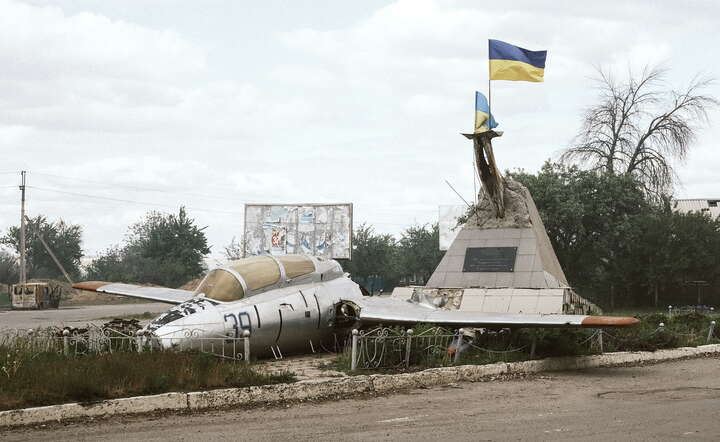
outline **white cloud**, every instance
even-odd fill
[[[253,14],[238,15],[236,28],[216,26],[199,37],[196,29],[179,23],[216,22],[228,8],[208,9],[205,19],[197,21],[188,8],[129,1],[126,17],[102,3],[87,10],[68,1],[62,6],[34,6],[14,1],[0,1],[0,150],[13,153],[1,169],[30,168],[31,185],[140,202],[133,204],[36,191],[32,195],[33,210],[70,219],[85,225],[87,248],[93,252],[121,240],[127,226],[147,209],[186,206],[207,210],[190,212],[205,226],[216,249],[242,230],[242,201],[353,201],[357,224],[367,220],[383,231],[396,233],[409,223],[434,221],[437,205],[460,202],[444,182],[446,178],[470,200],[473,188],[470,144],[458,134],[472,126],[473,90],[487,90],[486,38],[500,38],[531,49],[549,49],[545,84],[494,82],[493,110],[507,134],[495,144],[500,167],[537,170],[544,160],[568,144],[578,126],[580,111],[595,98],[590,77],[598,64],[623,74],[627,67],[665,61],[672,68],[669,84],[686,83],[696,71],[718,72],[718,61],[707,56],[720,41],[714,30],[718,7],[712,2],[696,2],[678,18],[677,7],[648,2],[595,3],[515,1],[492,7],[472,1],[398,1],[361,15],[348,26],[328,27],[333,20],[302,20],[277,23],[271,7],[263,26],[247,22]],[[688,193],[712,194],[712,175],[705,169],[719,158],[711,144],[720,136],[717,128],[704,130],[686,165],[679,168]],[[0,228],[16,222],[14,190],[0,193],[6,210],[0,213]],[[249,40],[240,40],[256,58],[238,52],[238,34],[245,26],[260,30]],[[75,177],[75,181],[32,175],[32,171]],[[157,16],[168,16],[173,29],[158,24]],[[106,182],[112,185],[91,185],[78,179]],[[141,192],[126,186],[153,188]],[[143,21],[143,8],[153,9]],[[4,176],[0,185],[15,183]]]

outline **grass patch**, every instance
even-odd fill
[[[60,354],[49,352],[33,353],[7,346],[0,346],[0,410],[73,402],[86,402],[99,400],[177,391],[191,391],[227,387],[241,387],[291,382],[295,381],[295,375],[290,372],[267,374],[237,362],[221,360],[211,355],[195,352],[175,352],[115,353],[77,357],[66,357]]]

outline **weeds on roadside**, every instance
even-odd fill
[[[173,391],[190,391],[224,387],[241,387],[290,382],[295,381],[295,376],[290,372],[267,374],[237,362],[221,360],[211,355],[197,352],[166,352],[140,353],[125,352],[67,357],[55,352],[33,352],[3,344],[0,348],[0,362],[4,368],[0,376],[0,410],[78,401],[83,402],[140,395],[155,394]]]

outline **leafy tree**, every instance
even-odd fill
[[[678,267],[672,257],[673,237],[677,235],[673,234],[673,217],[685,215],[674,214],[668,210],[662,210],[649,211],[637,217],[628,234],[632,244],[619,259],[629,275],[627,279],[634,281],[635,285],[645,287],[654,306],[658,307],[660,290],[677,282]]]
[[[159,284],[165,286],[175,287],[199,276],[206,270],[203,257],[210,252],[204,230],[196,226],[194,220],[188,217],[185,208],[181,207],[178,214],[165,214],[154,211],[148,213],[143,220],[130,227],[130,231],[123,247],[114,247],[109,249],[88,267],[88,276],[92,279],[115,280],[130,282]]]
[[[649,207],[645,200],[641,187],[632,177],[613,175],[602,175],[594,171],[584,171],[574,166],[546,162],[538,175],[517,172],[509,174],[529,188],[542,217],[543,221],[556,253],[568,279],[577,287],[588,288],[608,280],[621,281],[623,274],[618,267],[617,254],[627,244],[626,240],[631,218]]]
[[[699,213],[682,214],[671,210],[669,200],[650,202],[644,194],[642,185],[631,176],[600,173],[548,162],[537,175],[518,172],[509,174],[528,187],[537,205],[559,260],[571,285],[583,296],[612,308],[617,304],[634,305],[658,305],[660,295],[676,297],[684,281],[701,280],[716,284],[720,279],[720,257],[716,252],[720,247],[720,221]],[[677,306],[678,301],[669,301]]]
[[[425,284],[430,277],[445,253],[439,250],[439,228],[437,223],[432,225],[414,226],[409,228],[404,231],[398,244],[399,264],[401,271],[404,276],[415,276],[420,278],[420,284]]]
[[[620,81],[603,71],[599,71],[600,100],[586,111],[582,128],[573,146],[566,150],[562,157],[563,161],[577,161],[603,173],[631,176],[638,180],[649,194],[660,197],[672,188],[674,173],[671,163],[672,159],[684,160],[697,133],[695,123],[707,120],[707,111],[719,104],[716,99],[701,92],[711,84],[710,80],[694,80],[683,90],[669,90],[662,81],[665,73],[662,69],[645,68],[639,76]]]
[[[139,282],[136,269],[132,264],[132,258],[126,253],[126,249],[116,246],[109,248],[90,263],[86,268],[86,279],[95,280],[113,281],[124,282]]]
[[[62,279],[64,276],[38,238],[38,233],[42,235],[47,243],[62,265],[71,277],[76,278],[80,275],[80,259],[82,255],[81,243],[82,237],[82,229],[79,225],[69,224],[62,220],[54,222],[49,222],[46,217],[40,215],[30,220],[27,225],[26,236],[26,262],[29,278],[39,278]],[[20,249],[20,226],[13,226],[8,229],[7,234],[0,239],[0,243],[12,247],[19,255]]]
[[[697,212],[683,213],[672,212],[670,218],[670,224],[672,231],[668,246],[668,253],[675,275],[675,283],[698,280],[704,280],[715,284],[720,279],[720,239],[720,219],[713,219],[707,214]]]
[[[0,250],[0,283],[5,284],[14,284],[18,282],[19,276],[19,268],[17,258],[11,254],[4,250]]]
[[[372,226],[363,223],[354,233],[352,259],[343,262],[344,270],[350,273],[353,280],[366,286],[368,280],[375,279],[381,279],[386,289],[395,286],[399,279],[398,255],[396,241],[392,235],[386,234],[376,234]]]
[[[659,295],[664,291],[675,292],[687,282],[700,280],[712,283],[720,281],[720,258],[715,251],[720,247],[720,221],[711,219],[708,215],[696,212],[680,213],[671,211],[668,204],[661,208],[654,208],[634,220],[633,230],[629,234],[632,246],[627,248],[626,253],[621,259],[625,266],[628,279],[638,295],[635,303],[659,305]]]

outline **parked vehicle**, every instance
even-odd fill
[[[62,292],[62,288],[60,285],[45,281],[46,282],[30,282],[23,284],[16,284],[11,286],[10,295],[12,308],[17,310],[20,309],[38,309],[59,308],[59,305]]]

